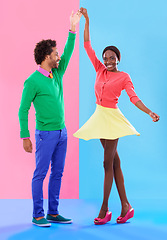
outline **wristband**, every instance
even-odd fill
[[[69,30],[69,32],[74,33],[72,34],[76,34],[78,32]]]

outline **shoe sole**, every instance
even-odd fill
[[[32,222],[32,224],[33,224],[40,227],[50,227],[52,225],[50,224],[39,224]]]
[[[46,220],[52,223],[56,223],[65,224],[69,224],[73,222],[74,221],[67,221],[63,222],[51,220],[49,220],[48,219]]]

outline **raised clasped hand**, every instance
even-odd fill
[[[82,15],[81,11],[79,10],[74,14],[73,10],[70,17],[70,21],[71,25],[76,26],[78,22],[79,22]]]
[[[89,18],[88,17],[87,9],[82,7],[81,6],[80,11],[83,15],[85,18]]]

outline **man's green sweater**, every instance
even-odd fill
[[[22,138],[31,137],[28,129],[28,114],[32,101],[36,112],[36,129],[44,131],[50,131],[63,129],[65,126],[64,108],[63,89],[63,84],[62,79],[68,64],[71,56],[74,49],[76,34],[69,32],[69,34],[58,68],[52,69],[53,77],[52,79],[45,76],[41,73],[39,71],[35,71],[25,82],[20,106],[19,111],[19,119],[21,131],[20,132],[20,137]]]

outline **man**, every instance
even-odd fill
[[[51,226],[50,222],[70,223],[73,221],[61,216],[58,211],[60,187],[61,185],[61,180],[64,168],[67,144],[67,133],[65,125],[64,112],[63,86],[62,79],[68,64],[74,48],[76,35],[76,26],[80,19],[82,14],[79,10],[76,14],[71,13],[70,20],[71,27],[70,29],[68,38],[61,58],[60,59],[56,45],[56,41],[50,40],[43,40],[36,44],[34,51],[35,62],[40,65],[39,69],[34,72],[25,82],[19,111],[19,118],[21,131],[20,132],[20,136],[23,140],[23,147],[26,152],[32,153],[32,145],[28,128],[28,112],[33,101],[36,113],[36,129],[35,133],[36,143],[36,150],[35,154],[36,162],[36,168],[33,175],[32,184],[33,210],[33,218],[32,223],[38,226]],[[49,181],[48,202],[48,210],[47,217],[44,219],[43,198],[43,182],[46,176],[51,161],[51,172]]]

